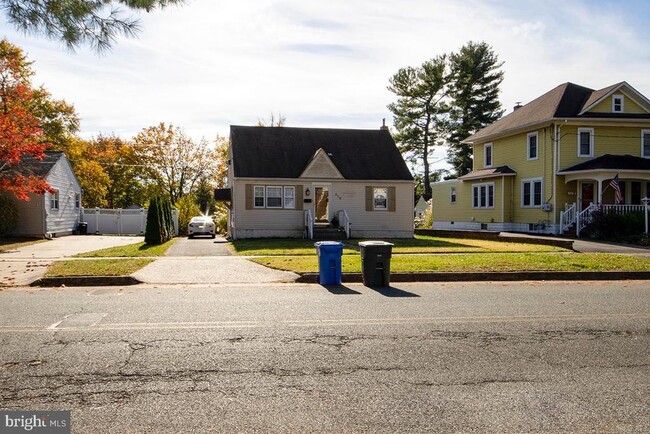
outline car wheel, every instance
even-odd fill
[[[195,236],[191,234],[187,236],[189,237],[187,238],[191,239]]]

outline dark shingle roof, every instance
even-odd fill
[[[41,178],[45,178],[49,173],[52,168],[65,153],[58,151],[45,151],[45,158],[42,160],[37,160],[30,154],[25,154],[19,164],[18,164],[7,169],[5,173],[11,176],[15,176],[19,175],[26,176],[35,176]]]
[[[317,150],[322,147],[345,180],[413,180],[412,176],[388,130],[325,129],[321,128],[265,127],[231,126],[230,135],[235,177],[278,178],[298,178],[311,160]]]
[[[600,170],[627,170],[650,171],[650,159],[629,155],[620,155],[606,154],[604,155],[559,171],[560,174],[570,172]]]
[[[480,130],[463,141],[473,143],[509,132],[546,122],[559,118],[617,118],[640,119],[650,119],[650,114],[624,114],[598,113],[588,112],[579,114],[585,109],[596,102],[614,89],[626,83],[622,82],[599,90],[595,90],[571,83],[564,83],[509,114]]]
[[[511,175],[515,175],[518,173],[513,169],[506,165],[502,166],[497,167],[473,171],[458,178],[461,180],[470,180],[474,179],[495,177],[502,176]]]

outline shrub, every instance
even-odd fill
[[[638,242],[640,236],[644,231],[644,217],[643,212],[634,212],[623,214],[618,214],[614,212],[600,211],[596,211],[592,213],[592,220],[585,228],[585,234],[593,238],[604,240],[617,241]]]
[[[0,195],[0,237],[8,234],[12,231],[17,228],[18,224],[18,211],[16,206],[12,199],[6,196]]]
[[[415,228],[422,229],[431,229],[432,227],[432,211],[430,206],[423,214],[421,218],[416,218],[414,221],[415,224]]]
[[[152,245],[162,244],[161,237],[161,225],[159,211],[158,212],[159,204],[159,198],[156,196],[150,198],[149,205],[147,213],[147,218],[145,234],[145,243]]]

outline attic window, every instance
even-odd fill
[[[624,109],[624,102],[623,95],[613,95],[612,100],[612,112],[615,113],[623,113]]]

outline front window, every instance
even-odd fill
[[[643,130],[642,133],[642,150],[641,154],[643,158],[650,158],[650,130]]]
[[[75,193],[75,208],[78,209],[80,208],[80,193]]]
[[[612,111],[615,113],[622,113],[624,110],[623,100],[623,96],[621,95],[614,95],[612,98]]]
[[[264,208],[265,196],[265,187],[263,186],[254,186],[254,207],[257,208]]]
[[[280,186],[266,186],[266,208],[282,208],[282,202],[283,188]]]
[[[374,210],[387,210],[388,189],[383,187],[379,188],[373,188],[373,204]]]
[[[531,133],[527,135],[527,160],[533,160],[538,159],[538,134],[536,131],[535,133]]]
[[[454,186],[452,186],[450,190],[450,202],[452,203],[456,203],[457,196],[456,195],[456,187]]]
[[[477,209],[486,208],[494,208],[494,183],[484,183],[482,184],[474,184],[472,190],[473,191],[472,198],[472,207]]]
[[[50,208],[53,210],[58,210],[59,208],[59,190],[55,190],[55,193],[50,195]]]
[[[542,180],[540,179],[522,180],[522,207],[540,207],[542,204]]]
[[[295,208],[295,187],[291,186],[285,186],[284,189],[284,208],[291,208],[291,209]]]
[[[578,157],[592,157],[594,152],[593,150],[594,144],[594,130],[581,128],[582,129],[578,129]]]
[[[485,160],[484,158],[485,163],[485,167],[491,167],[492,165],[492,144],[486,144],[484,148],[485,152]]]

